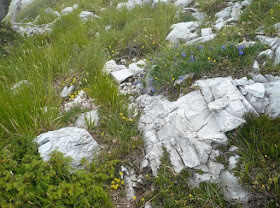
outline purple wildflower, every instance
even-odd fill
[[[149,81],[152,82],[155,80],[152,78],[150,78]]]
[[[239,48],[238,46],[238,50],[243,50],[244,48],[244,46],[240,46]]]
[[[193,55],[190,56],[192,62],[194,62],[195,59]]]
[[[153,88],[152,87],[151,92],[155,92],[157,90]]]
[[[186,54],[184,53],[180,54],[183,56],[181,57],[186,57]]]
[[[244,55],[244,53],[241,49],[239,52],[239,55]]]
[[[222,48],[225,52],[226,48],[223,44]]]
[[[214,48],[211,47],[208,49],[212,50]]]
[[[182,75],[178,77],[180,78],[178,79],[183,80],[184,77]]]
[[[202,46],[200,44],[199,49],[202,49]]]

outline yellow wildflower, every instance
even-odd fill
[[[119,173],[122,177],[123,173],[121,170]]]
[[[123,179],[121,182],[122,186],[124,183]]]
[[[189,197],[192,197],[192,194],[189,194]]]
[[[136,196],[133,196],[133,200],[136,200]]]

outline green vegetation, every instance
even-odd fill
[[[174,86],[174,81],[182,79],[185,74],[194,74],[194,77],[198,78],[202,76],[212,77],[223,76],[231,76],[236,78],[246,76],[250,70],[250,66],[252,66],[254,58],[263,48],[263,45],[257,44],[252,47],[247,48],[241,47],[238,48],[234,45],[238,42],[226,42],[222,36],[221,41],[217,40],[201,45],[194,45],[188,46],[184,45],[164,48],[157,55],[150,59],[149,65],[151,69],[149,73],[149,79],[148,84],[154,89],[153,91],[160,93],[165,92],[174,96],[178,96],[178,87]]]
[[[268,34],[273,36],[277,34],[275,34],[275,30],[272,26],[277,23],[279,22],[280,16],[280,4],[278,0],[253,0],[252,3],[245,11],[241,16],[240,23],[243,23],[244,27],[246,27],[246,31],[247,35],[253,34],[255,30],[259,27],[263,27]]]
[[[253,207],[278,207],[280,203],[280,131],[279,133],[280,125],[280,118],[272,119],[267,116],[254,117],[251,115],[246,116],[246,123],[241,127],[234,131],[229,135],[233,145],[235,145],[239,148],[238,153],[241,156],[239,166],[236,170],[236,174],[241,178],[242,183],[246,184],[253,193],[254,197],[251,202]]]
[[[217,11],[218,12],[227,6],[226,1],[222,0],[199,0],[197,1],[202,11],[206,12],[208,16],[214,15]]]
[[[187,170],[182,171],[180,174],[177,174],[172,170],[168,155],[168,154],[165,150],[165,153],[161,161],[162,161],[161,166],[156,177],[151,180],[154,187],[154,192],[149,195],[143,195],[144,201],[150,201],[153,207],[160,208],[158,207],[164,208],[175,207],[173,208],[190,207],[215,207],[219,208],[224,207],[237,207],[233,204],[228,204],[223,198],[219,184],[201,183],[199,188],[191,188],[189,183],[188,178],[192,176],[191,172]],[[140,197],[139,199],[139,204],[143,203]]]

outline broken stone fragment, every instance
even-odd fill
[[[66,85],[60,94],[61,99],[62,98],[66,98],[67,97],[72,93],[75,88],[75,86],[74,85],[68,86],[70,87],[67,86]]]
[[[85,113],[80,114],[78,118],[75,123],[75,127],[82,128],[86,129],[91,126],[97,126],[98,124],[99,118],[97,110],[93,110]]]

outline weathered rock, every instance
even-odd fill
[[[70,87],[67,86],[66,85],[60,94],[61,99],[62,98],[66,98],[67,97],[72,93],[75,88],[75,86],[74,85],[68,86]]]
[[[129,65],[128,69],[134,76],[139,74],[143,72],[144,72],[144,68],[139,67],[137,64],[133,63]]]
[[[216,36],[216,34],[211,34],[213,35],[209,35],[201,37],[196,38],[189,41],[187,41],[186,45],[187,44],[202,43],[207,42],[215,38]]]
[[[249,102],[259,114],[263,114],[265,112],[265,108],[267,107],[269,103],[268,98],[257,98],[251,95],[252,94],[249,94],[245,95],[246,98]]]
[[[185,42],[193,39],[198,37],[198,34],[196,33],[192,33],[192,31],[193,31],[199,26],[198,23],[194,22],[188,22],[184,23],[178,23],[174,25],[171,26],[172,31],[170,32],[166,38],[166,40],[170,41],[171,42],[176,43],[180,41],[184,41]]]
[[[129,78],[133,76],[133,75],[127,68],[123,68],[123,69],[116,71],[111,72],[112,77],[116,80],[115,81],[119,84],[125,81]]]
[[[226,8],[219,12],[215,14],[216,17],[221,18],[221,16],[224,20],[225,19],[230,17],[232,12],[232,8],[230,7],[226,7]]]
[[[212,29],[210,28],[204,28],[202,29],[201,30],[201,36],[203,37],[204,36],[208,36],[213,34]]]
[[[46,14],[50,14],[58,17],[61,16],[59,12],[57,11],[52,10],[54,9],[49,8],[48,7],[45,11]]]
[[[260,67],[258,61],[255,60],[253,64],[253,69],[257,71],[261,70],[260,69]]]
[[[247,77],[241,77],[243,78],[233,80],[232,83],[236,86],[243,86],[249,84],[248,81]]]
[[[72,7],[67,7],[63,9],[62,8],[61,13],[62,15],[66,15],[73,12],[74,10],[74,8]]]
[[[205,18],[205,13],[203,12],[194,12],[196,13],[192,13],[192,16],[198,20],[199,21],[203,21]]]
[[[229,99],[227,98],[219,98],[221,99],[216,99],[216,100],[208,104],[208,107],[211,112],[213,111],[216,112],[220,112],[227,107],[229,103]]]
[[[261,83],[253,83],[255,84],[245,86],[244,88],[246,92],[258,98],[263,98],[265,94],[265,88],[263,84]]]
[[[39,146],[38,151],[44,161],[48,161],[50,159],[50,155],[53,151],[57,150],[65,154],[65,156],[70,156],[74,161],[70,164],[75,168],[79,168],[81,165],[81,161],[84,157],[87,161],[91,161],[93,158],[95,153],[98,151],[99,147],[97,143],[88,132],[84,129],[73,127],[67,127],[58,130],[52,131],[47,132],[40,135],[34,140]]]
[[[266,83],[267,81],[267,80],[263,75],[259,73],[260,74],[251,74],[252,78],[255,82]]]
[[[80,114],[78,118],[75,123],[75,127],[87,129],[89,127],[93,126],[97,126],[98,124],[99,118],[97,110],[91,110],[91,111],[84,113]]]
[[[232,10],[231,16],[234,21],[238,21],[242,13],[242,9],[241,11],[242,6],[241,6],[240,2],[236,2],[233,7]]]
[[[253,46],[257,43],[254,41],[242,41],[242,42],[237,44],[236,47],[239,48],[241,47],[248,48]]]
[[[175,6],[187,7],[188,6],[194,1],[192,0],[176,0],[175,2]]]
[[[86,11],[82,11],[79,15],[79,16],[82,20],[86,21],[90,18],[98,18],[98,16],[92,12]]]
[[[275,52],[275,59],[274,64],[275,66],[279,64],[280,64],[280,45],[279,45]]]
[[[233,174],[228,171],[222,171],[221,175],[220,176],[222,180],[223,190],[223,194],[226,199],[230,201],[234,200],[242,203],[246,203],[250,198],[250,195],[248,191],[238,183],[238,178],[236,178]]]
[[[258,35],[256,36],[259,41],[263,44],[266,44],[270,46],[270,47],[274,47],[276,45],[277,47],[280,42],[280,38],[273,38],[265,36]]]
[[[119,70],[119,68],[115,61],[114,60],[110,60],[106,62],[102,70],[103,72],[108,74],[115,71]]]

